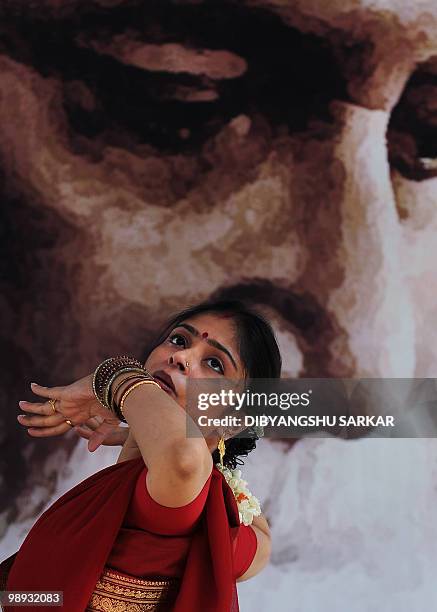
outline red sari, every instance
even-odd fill
[[[30,531],[18,552],[8,577],[7,590],[42,591],[63,591],[63,612],[80,612],[84,611],[109,556],[121,526],[139,476],[145,465],[141,457],[105,468],[71,489],[42,514]],[[233,543],[238,534],[240,525],[237,504],[232,491],[220,471],[214,466],[208,493],[201,519],[191,538],[178,594],[172,612],[240,612],[233,565]],[[39,611],[53,611],[53,606],[38,606]],[[20,606],[21,610],[31,612],[35,606]],[[150,534],[150,546],[155,539],[157,534]],[[13,612],[12,607],[4,606],[5,612]],[[144,536],[147,544],[147,531]]]

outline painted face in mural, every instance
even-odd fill
[[[22,520],[41,510],[53,494],[53,476],[70,457],[76,437],[34,442],[17,427],[15,407],[28,380],[60,385],[80,377],[107,356],[124,352],[139,356],[169,314],[209,297],[244,297],[267,308],[267,315],[277,326],[285,374],[306,376],[435,377],[437,337],[435,296],[437,243],[436,110],[437,74],[437,21],[435,0],[243,0],[212,3],[199,0],[41,0],[0,2],[0,245],[4,249],[0,317],[6,379],[0,387],[1,424],[8,433],[0,497],[0,511],[15,521],[14,533],[24,533]],[[273,565],[287,564],[275,584],[281,585],[288,567],[303,561],[303,575],[310,576],[307,559],[317,558],[314,581],[301,580],[301,594],[320,593],[320,577],[339,565],[332,561],[332,533],[338,532],[337,542],[352,542],[350,550],[340,549],[341,558],[354,560],[353,575],[366,576],[355,568],[360,542],[381,541],[394,503],[382,504],[377,539],[366,527],[374,510],[366,500],[382,498],[373,475],[385,465],[387,482],[398,482],[399,454],[372,447],[351,457],[349,445],[321,446],[308,453],[282,455],[275,465],[287,475],[278,486],[275,469],[270,484],[261,471],[260,491],[272,483],[268,507],[281,535]],[[326,531],[326,567],[319,564],[320,532],[307,499],[332,499],[332,505],[340,519]],[[311,543],[296,540],[295,524],[283,510],[285,488],[297,482],[298,527]],[[419,475],[430,475],[428,448],[422,463],[416,452],[404,471],[415,475],[412,491],[428,483]],[[353,482],[363,473],[361,515],[350,517],[347,482]],[[38,475],[31,503],[23,509],[22,483]],[[163,368],[170,349],[159,348],[149,366]],[[408,489],[403,484],[395,507],[409,510]],[[81,474],[81,454],[68,473]],[[392,563],[377,551],[382,571]],[[326,473],[326,457],[335,480]],[[430,541],[420,533],[415,542]],[[51,449],[57,455],[44,462]]]
[[[133,2],[71,2],[62,10],[48,0],[37,8],[23,4],[11,11],[3,8],[3,43],[0,61],[0,142],[6,222],[14,225],[17,239],[8,256],[20,270],[21,288],[12,272],[5,318],[14,325],[14,294],[19,299],[29,326],[15,341],[18,349],[27,344],[31,330],[44,328],[41,338],[51,337],[55,310],[59,329],[67,330],[60,347],[34,349],[47,356],[46,371],[66,346],[76,362],[95,359],[97,347],[110,349],[123,333],[127,349],[138,349],[166,313],[209,296],[246,297],[266,306],[279,329],[287,373],[306,375],[432,376],[434,326],[429,325],[435,309],[431,288],[437,279],[434,267],[437,182],[433,162],[436,124],[430,106],[436,92],[436,18],[421,19],[421,9],[412,6],[404,15],[401,0],[367,9],[364,2],[347,3],[306,2],[226,3],[217,10],[200,2],[147,3]]]

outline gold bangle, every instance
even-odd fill
[[[101,404],[108,408],[105,404],[105,397],[104,399],[105,389],[108,381],[114,373],[122,368],[129,367],[134,367],[143,370],[143,364],[134,358],[124,355],[125,356],[112,357],[107,359],[97,366],[93,376],[93,389],[94,393]]]
[[[123,418],[125,418],[123,411],[123,409],[124,403],[128,395],[136,388],[141,385],[146,384],[151,384],[157,386],[160,390],[161,388],[160,386],[156,381],[152,380],[142,380],[130,386],[123,394],[120,403],[119,408],[121,415],[122,413]]]
[[[96,381],[97,375],[100,369],[105,365],[115,360],[114,356],[105,360],[98,365],[95,370],[93,375],[92,384],[93,391],[96,398],[99,402],[100,404],[106,408],[107,408],[100,397],[99,396],[96,385]]]
[[[138,375],[145,374],[145,370],[139,368],[127,365],[127,366],[120,368],[114,372],[108,381],[106,382],[103,394],[103,402],[105,406],[109,409],[111,409],[111,404],[110,400],[111,388],[112,385],[120,374],[130,372],[136,372]]]
[[[147,380],[154,380],[152,375],[144,368],[139,369],[133,368],[126,368],[123,370],[119,370],[115,375],[111,381],[111,386],[116,381],[116,377],[123,372],[133,371],[137,373],[127,377],[119,383],[118,383],[114,392],[111,391],[108,397],[108,406],[110,410],[115,411],[117,410],[116,401],[116,394],[118,390],[122,387],[124,383],[135,378]]]
[[[138,375],[132,378],[130,383],[126,378],[120,385],[120,389],[122,389],[117,392],[120,394],[120,399],[122,399],[124,392],[128,390],[136,381],[145,380],[150,380],[144,376]],[[120,414],[119,402],[117,402],[117,398],[114,396],[112,399],[112,403],[114,411],[123,416],[121,412]],[[123,383],[127,383],[126,387]]]
[[[116,386],[114,390],[114,391],[111,392],[111,398],[110,407],[113,407],[116,402],[116,396],[117,392],[124,383],[135,378],[142,379],[140,374],[138,373],[134,373],[120,381]]]

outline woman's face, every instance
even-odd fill
[[[223,378],[235,380],[243,379],[245,375],[244,368],[237,349],[237,340],[232,319],[206,313],[184,320],[180,325],[173,328],[162,344],[155,348],[149,356],[145,364],[146,369],[155,377],[165,391],[182,407],[186,408],[187,382],[189,378],[218,378]]]

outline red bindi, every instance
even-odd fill
[[[208,336],[208,332],[203,332],[202,334],[202,338],[207,338]]]

